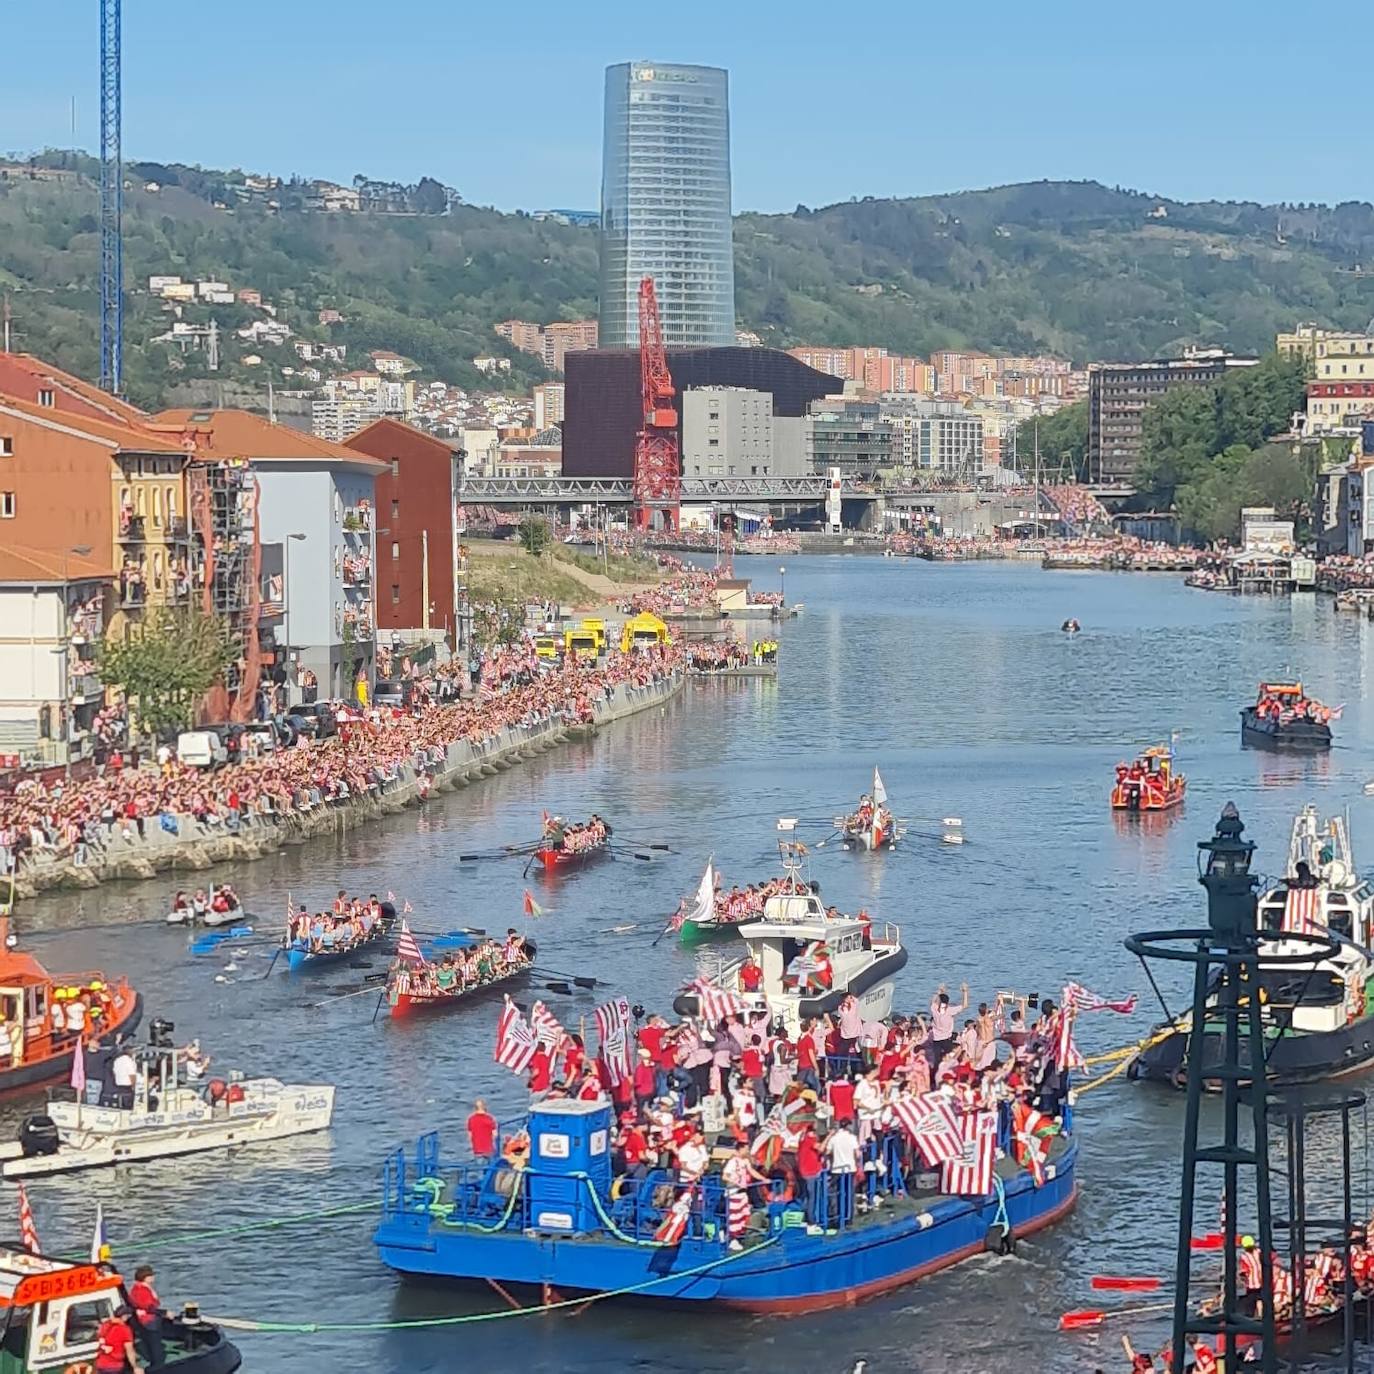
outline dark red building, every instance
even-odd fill
[[[565,357],[565,413],[563,427],[563,475],[571,477],[630,477],[633,471],[635,436],[643,424],[639,350],[599,349],[568,353]],[[775,416],[805,416],[809,402],[843,391],[843,379],[815,370],[789,354],[771,348],[713,347],[667,349],[667,360],[679,401],[685,389],[707,386],[743,387],[772,394]]]
[[[377,629],[381,630],[443,629],[451,641],[455,627],[455,509],[457,445],[394,420],[382,418],[345,440],[345,446],[388,464],[388,469],[376,477],[375,492],[377,514],[375,588]],[[427,580],[429,608],[426,621],[423,591]]]

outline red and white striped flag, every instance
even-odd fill
[[[672,1246],[679,1244],[685,1235],[688,1227],[692,1205],[697,1191],[694,1183],[682,1192],[664,1215],[663,1220],[655,1233],[655,1238],[661,1245]]]
[[[1057,1029],[1055,1055],[1055,1062],[1062,1072],[1067,1072],[1072,1069],[1085,1067],[1085,1062],[1073,1040],[1073,1023],[1076,1015],[1072,1010],[1061,1007],[1057,1012]]]
[[[1322,932],[1321,914],[1322,894],[1320,888],[1289,888],[1286,897],[1282,928],[1284,932],[1302,935],[1315,935]]]
[[[617,1085],[633,1073],[632,1017],[628,998],[620,997],[598,1006],[595,1013],[601,1057],[605,1064],[613,1086]]]
[[[1110,1000],[1092,992],[1082,985],[1075,982],[1071,982],[1063,988],[1063,1006],[1067,1009],[1080,1012],[1107,1010],[1120,1014],[1130,1014],[1135,1010],[1138,999],[1136,994],[1132,993],[1126,999]]]
[[[526,1070],[536,1051],[538,1043],[535,1034],[511,998],[507,994],[498,1023],[494,1060],[518,1074]]]
[[[17,1185],[18,1191],[18,1210],[21,1242],[26,1250],[35,1255],[39,1255],[41,1251],[33,1216],[24,1183],[20,1181]]]
[[[933,1091],[921,1094],[900,1096],[891,1103],[892,1111],[929,1167],[957,1160],[961,1155],[963,1143],[958,1118],[951,1103],[940,1093]]]
[[[965,1114],[959,1121],[962,1146],[959,1158],[945,1163],[942,1169],[941,1191],[952,1196],[981,1197],[991,1192],[995,1159],[997,1128],[997,1114],[991,1111],[981,1111]]]
[[[416,940],[407,923],[403,919],[396,945],[396,954],[401,959],[421,967],[426,966],[427,962]]]
[[[557,1019],[542,1001],[536,1001],[531,1009],[530,1022],[540,1044],[550,1050],[556,1050],[566,1037],[566,1032]]]
[[[696,995],[698,1003],[698,1014],[708,1025],[713,1026],[730,1015],[741,1016],[748,1008],[748,1003],[737,994],[714,984],[704,978],[700,978],[689,984],[689,990]]]

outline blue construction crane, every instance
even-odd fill
[[[100,94],[100,221],[101,243],[100,285],[100,387],[114,395],[122,392],[122,340],[123,318],[122,262],[121,53],[121,0],[99,0],[101,61]]]

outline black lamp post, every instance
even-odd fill
[[[1213,838],[1199,843],[1199,881],[1207,891],[1209,924],[1214,935],[1226,942],[1244,942],[1254,936],[1257,926],[1256,879],[1251,875],[1250,867],[1255,845],[1242,838],[1244,827],[1234,802],[1228,802],[1219,817]]]

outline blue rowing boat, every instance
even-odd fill
[[[339,964],[374,947],[385,940],[396,918],[396,910],[392,903],[384,901],[381,905],[382,917],[363,938],[346,944],[324,945],[318,949],[312,948],[310,942],[304,938],[287,936],[283,938],[282,948],[288,973],[314,973]]]
[[[719,1178],[707,1177],[688,1189],[660,1170],[641,1181],[611,1180],[611,1109],[605,1104],[562,1099],[532,1109],[525,1128],[530,1142],[528,1167],[450,1163],[442,1158],[437,1132],[420,1137],[412,1158],[398,1150],[386,1161],[382,1220],[373,1236],[382,1262],[407,1277],[534,1287],[546,1303],[575,1294],[706,1303],[768,1314],[839,1307],[891,1290],[990,1249],[1000,1251],[1068,1214],[1076,1202],[1076,1142],[1069,1136],[1056,1137],[1039,1182],[1007,1156],[997,1161],[991,1193],[961,1198],[932,1191],[920,1170],[905,1168],[900,1138],[892,1133],[869,1145],[876,1167],[858,1175],[821,1175],[808,1218],[781,1181],[765,1186],[769,1197],[753,1197],[749,1228],[736,1248],[729,1243],[727,1194]]]

